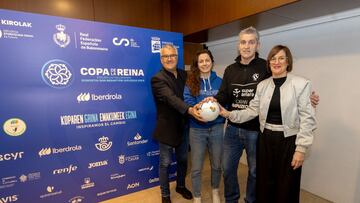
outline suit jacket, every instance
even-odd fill
[[[165,144],[172,146],[177,146],[181,143],[183,135],[186,116],[187,111],[190,106],[183,101],[183,93],[185,85],[186,79],[186,72],[182,70],[177,69],[177,78],[171,73],[162,68],[156,75],[152,77],[151,81],[152,91],[155,102],[157,112],[156,121],[156,125],[155,129],[153,133],[153,138],[159,142]]]

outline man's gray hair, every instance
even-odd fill
[[[163,50],[166,49],[171,49],[175,50],[176,54],[178,54],[178,50],[177,49],[174,45],[170,44],[165,44],[165,46],[164,44],[160,50],[160,56],[162,56]]]
[[[258,32],[255,27],[250,26],[250,27],[244,29],[240,31],[239,35],[239,39],[241,35],[246,34],[254,34],[256,37],[257,42],[259,42],[260,38],[260,36]]]

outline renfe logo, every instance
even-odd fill
[[[73,166],[72,163],[70,166],[66,168],[58,169],[53,170],[53,174],[55,175],[57,174],[61,174],[65,173],[69,174],[77,170],[77,166]]]
[[[12,196],[2,197],[1,196],[0,203],[7,203],[14,202],[18,200],[18,195],[10,195]]]

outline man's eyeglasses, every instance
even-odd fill
[[[275,58],[277,57],[273,57],[270,59],[270,63],[276,63],[278,61],[280,63],[285,63],[287,61],[287,57],[283,57]]]
[[[174,59],[179,55],[175,54],[172,54],[170,55],[162,55],[161,58],[164,59],[170,59],[168,58]]]

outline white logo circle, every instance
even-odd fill
[[[57,88],[64,88],[70,86],[72,81],[73,81],[73,75],[71,70],[71,66],[66,62],[61,60],[55,59],[56,60],[51,60],[49,61],[43,66],[41,74],[43,79],[46,84],[52,87]]]

